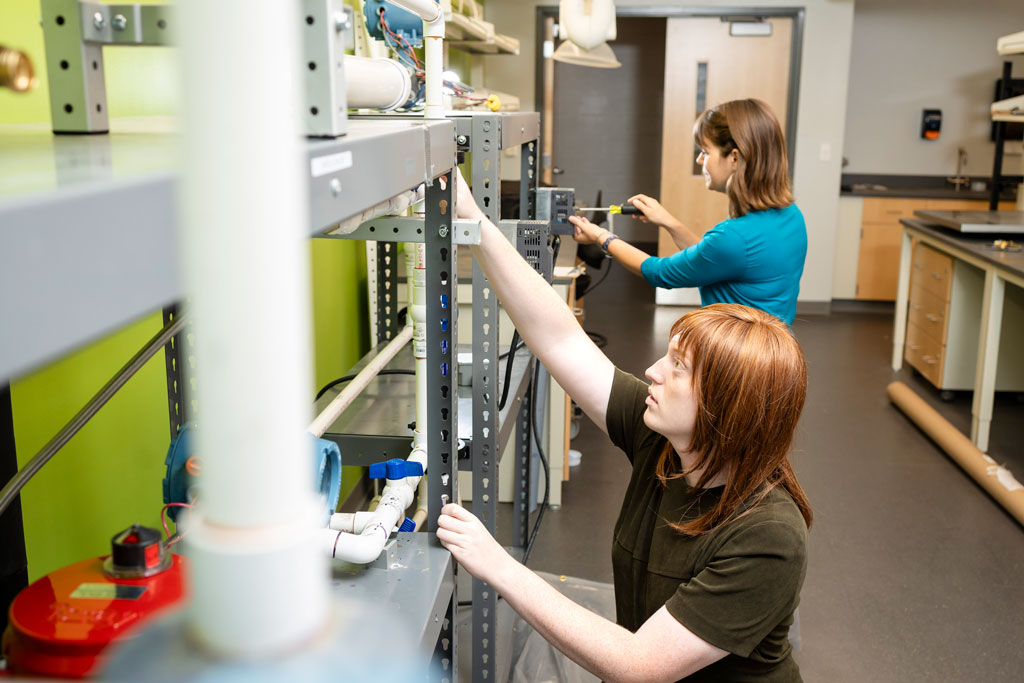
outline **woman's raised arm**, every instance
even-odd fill
[[[556,380],[598,427],[607,432],[606,411],[614,374],[614,365],[589,338],[566,303],[520,255],[499,230],[479,209],[460,173],[458,180],[456,206],[458,217],[482,220],[481,243],[473,248],[473,253],[523,340]]]

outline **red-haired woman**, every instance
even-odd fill
[[[807,237],[803,215],[794,203],[790,187],[785,142],[781,127],[768,106],[757,99],[729,101],[703,113],[695,123],[693,133],[708,190],[725,193],[729,199],[729,217],[699,236],[673,216],[655,199],[641,193],[627,200],[641,211],[640,219],[664,227],[681,251],[669,257],[652,257],[583,217],[570,217],[576,228],[575,238],[581,243],[598,245],[630,271],[644,277],[652,286],[666,288],[699,287],[702,304],[739,303],[770,312],[792,325],[807,248]]]
[[[735,304],[712,305],[684,315],[673,327],[665,355],[646,370],[650,385],[616,368],[577,323],[571,311],[482,214],[460,178],[457,215],[482,220],[482,239],[474,254],[524,340],[557,381],[632,462],[632,475],[614,532],[612,558],[618,623],[612,623],[569,600],[507,553],[472,514],[455,504],[443,507],[437,536],[464,568],[493,587],[527,621],[554,646],[592,673],[607,681],[800,681],[787,637],[806,569],[806,537],[812,511],[787,458],[805,396],[807,371],[801,349],[782,320],[761,311]]]

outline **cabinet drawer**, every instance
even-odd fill
[[[900,217],[912,217],[914,210],[923,208],[925,200],[905,198],[886,198],[868,197],[863,200],[862,218],[863,222],[897,222]]]
[[[940,344],[945,345],[947,337],[947,323],[949,303],[919,285],[911,288],[908,304],[908,323],[916,326],[924,333]]]
[[[918,286],[936,295],[944,301],[949,301],[953,270],[953,261],[951,257],[921,243],[915,243],[913,252],[911,286]]]
[[[941,384],[944,356],[944,346],[932,338],[915,325],[908,323],[904,358],[936,387],[941,388]]]

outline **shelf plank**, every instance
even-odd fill
[[[46,124],[0,125],[0,318],[5,322],[0,337],[0,382],[18,377],[183,298],[185,289],[179,272],[177,193],[180,141],[173,118],[112,119],[110,135],[54,135]],[[336,140],[314,140],[306,143],[310,191],[309,236],[319,236],[324,230],[452,168],[455,162],[455,125],[451,120],[400,119],[350,122],[350,133]]]

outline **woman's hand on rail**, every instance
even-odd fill
[[[610,232],[593,223],[587,218],[580,216],[570,216],[568,220],[574,225],[574,232],[573,237],[579,244],[601,244]]]
[[[489,578],[495,576],[506,563],[514,561],[501,545],[495,540],[475,515],[459,505],[449,504],[443,507],[438,522],[437,536],[443,546],[451,552],[454,559],[475,577],[490,583]]]

